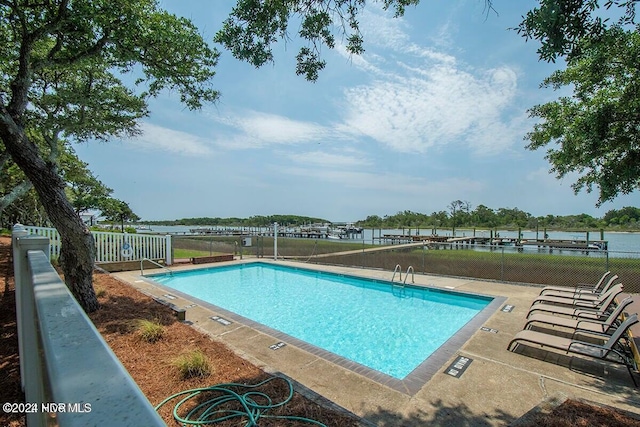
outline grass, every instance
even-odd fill
[[[375,247],[379,245],[365,244],[361,241],[340,241],[321,239],[278,238],[278,252],[283,255],[290,256],[310,256],[313,254],[320,254],[363,249]],[[179,247],[183,249],[205,250],[211,248],[221,248],[226,247],[228,251],[232,252],[235,248],[236,242],[240,243],[240,237],[236,236],[190,236],[188,237],[182,237],[174,240],[174,248]],[[252,237],[252,247],[243,247],[242,249],[245,254],[251,254],[256,252],[258,245],[262,246],[265,256],[273,255],[274,239],[271,237],[263,237],[259,238]]]
[[[210,364],[205,354],[200,350],[194,350],[180,356],[174,361],[174,365],[177,367],[180,374],[183,379],[198,378],[203,378],[209,376],[211,372]]]
[[[311,257],[308,262],[379,269],[393,271],[396,264],[400,264],[404,273],[409,266],[413,266],[416,273],[421,273],[460,277],[468,277],[508,282],[529,283],[547,285],[565,285],[579,283],[595,283],[605,271],[609,270],[618,275],[620,281],[624,284],[626,292],[640,292],[640,259],[626,258],[607,258],[599,256],[573,256],[545,253],[517,252],[498,249],[493,251],[479,251],[468,249],[439,250],[416,248],[394,248],[378,252],[363,252],[347,255],[318,258]]]
[[[225,254],[223,252],[209,251],[192,249],[188,249],[174,248],[174,258],[179,259],[206,256],[212,256]]]
[[[95,287],[94,285],[94,290],[97,298],[101,298],[105,296],[106,296],[106,289],[105,289],[102,287],[96,285]]]
[[[145,319],[141,319],[137,321],[137,330],[141,338],[142,339],[147,342],[152,343],[156,342],[160,340],[164,334],[164,327],[158,322]]]

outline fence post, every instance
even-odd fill
[[[274,260],[277,261],[278,249],[278,223],[276,222],[275,221],[273,225],[274,231]]]
[[[500,280],[503,281],[504,281],[504,246],[502,246],[501,251],[501,271]]]
[[[19,262],[25,262],[21,258],[19,254],[18,244],[17,240],[30,234],[22,224],[18,223],[14,225],[12,232],[12,260],[14,264],[15,295],[16,311],[17,319],[21,319],[22,312],[21,293],[17,286],[17,285],[22,279],[21,268],[18,268]],[[22,321],[17,321],[19,352],[20,356],[24,354],[22,339],[23,332],[22,331]],[[22,360],[20,357],[21,362],[20,365],[20,374],[22,391],[24,391],[24,370]],[[21,261],[15,261],[19,259]]]
[[[165,265],[172,265],[173,259],[172,235],[166,235],[165,238]]]
[[[29,251],[42,251],[48,258],[49,248],[49,239],[44,237],[24,235],[20,227],[15,227],[14,232],[14,272],[16,292],[16,299],[17,321],[19,333],[19,353],[21,376],[21,384],[24,391],[26,401],[39,404],[45,401],[44,390],[42,384],[43,373],[39,358],[40,354],[38,343],[38,331],[33,288],[27,255]],[[28,425],[36,425],[39,421],[38,414],[27,414]]]

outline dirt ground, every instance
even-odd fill
[[[175,319],[171,310],[114,279],[109,274],[95,273],[94,286],[99,294],[101,309],[90,315],[97,328],[152,404],[156,405],[165,398],[181,391],[224,383],[256,384],[272,376],[237,356],[222,344]],[[0,402],[24,403],[24,396],[21,390],[15,310],[15,295],[12,266],[10,260],[10,237],[0,237],[0,275],[3,281],[0,296]],[[531,425],[548,426],[597,426],[640,427],[640,422],[610,409],[599,408],[580,402],[569,400],[549,414],[536,417]],[[329,426],[348,427],[360,425],[355,419],[317,403],[295,392],[292,399],[284,405],[268,412],[273,415],[284,415],[311,418]],[[183,380],[174,364],[175,359],[186,352],[200,349],[206,356],[213,369],[209,377]],[[164,333],[161,339],[152,344],[142,340],[136,326],[137,319],[154,320],[163,325]],[[284,400],[288,395],[289,389],[283,380],[274,380],[259,389],[277,402]],[[0,426],[21,427],[25,425],[25,418],[19,415],[0,412]],[[260,426],[308,426],[308,423],[278,419],[265,419],[260,422]],[[165,406],[160,412],[168,425],[177,425],[172,416],[173,406]],[[224,426],[244,425],[245,420],[235,418],[215,425]]]

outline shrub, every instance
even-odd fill
[[[101,298],[105,296],[107,292],[105,291],[107,290],[99,286],[94,286],[94,290],[96,295],[96,297]]]
[[[175,360],[174,364],[178,369],[182,379],[185,379],[197,377],[205,377],[209,375],[211,371],[207,356],[200,350],[195,350],[182,355]]]
[[[142,339],[147,342],[153,343],[161,339],[164,333],[164,327],[156,321],[152,321],[144,319],[138,321],[138,331]]]

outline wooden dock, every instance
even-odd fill
[[[608,242],[604,240],[532,239],[521,239],[513,237],[502,237],[468,236],[456,237],[432,235],[393,235],[387,234],[379,237],[374,237],[374,239],[386,244],[403,244],[421,242],[435,248],[448,244],[455,247],[464,246],[482,245],[493,246],[513,246],[520,249],[527,247],[535,246],[541,249],[548,249],[549,251],[566,249],[571,250],[589,251],[608,250]]]
[[[445,236],[431,235],[396,235],[386,234],[379,237],[373,237],[373,241],[378,240],[382,243],[398,244],[402,244],[418,242],[445,242],[450,238]]]
[[[603,251],[608,250],[608,240],[553,239],[526,239],[513,237],[485,236],[466,236],[456,237],[435,235],[385,234],[377,237],[372,237],[373,243],[378,242],[381,246],[410,244],[415,243],[428,245],[433,248],[438,248],[450,245],[456,248],[468,246],[483,245],[496,247],[503,246],[515,246],[521,250],[525,247],[535,247],[549,251],[558,250]],[[359,229],[357,233],[344,233],[340,235],[328,228],[308,227],[301,227],[297,228],[283,228],[278,230],[278,237],[316,239],[349,239],[359,235],[363,232]],[[199,228],[190,230],[191,235],[224,236],[232,237],[239,236],[245,237],[256,236],[274,237],[273,229],[269,230],[250,228],[243,229],[229,229]]]
[[[338,227],[303,227],[282,227],[277,230],[278,237],[289,238],[324,239],[348,240],[361,238],[363,230],[358,228]],[[274,237],[274,229],[270,229],[247,227],[249,228],[229,228],[225,229],[211,228],[198,228],[190,229],[188,233],[182,233],[186,235],[231,237]]]
[[[548,248],[549,250],[558,249],[596,250],[608,250],[608,242],[603,240],[595,240],[591,241],[585,240],[571,240],[549,239],[529,239],[527,240],[521,240],[519,245],[526,246],[536,246],[539,248]]]

